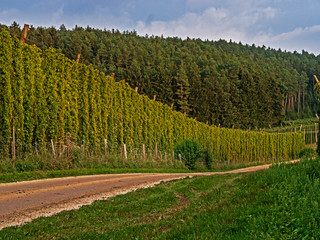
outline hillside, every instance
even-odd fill
[[[0,34],[0,152],[6,157],[10,152],[10,148],[14,126],[16,141],[20,143],[18,147],[18,152],[46,152],[46,147],[49,143],[63,141],[67,135],[71,135],[79,145],[94,154],[104,152],[105,143],[106,139],[110,149],[117,150],[124,142],[129,149],[140,148],[144,143],[147,149],[152,149],[157,142],[160,151],[172,152],[174,146],[182,140],[187,138],[191,138],[208,147],[219,161],[253,162],[259,160],[278,160],[295,158],[304,145],[303,133],[299,132],[295,133],[273,134],[228,129],[204,124],[185,116],[181,112],[173,111],[166,105],[139,94],[124,82],[115,82],[113,78],[102,73],[90,66],[72,61],[60,53],[56,53],[54,49],[41,50],[35,46],[21,45],[17,38],[12,38],[8,32],[4,30]]]
[[[260,128],[279,125],[284,119],[291,119],[309,117],[313,117],[318,108],[318,104],[313,89],[313,74],[320,74],[319,62],[320,57],[304,52],[302,54],[285,52],[263,47],[250,46],[221,40],[216,42],[197,39],[182,40],[178,38],[167,38],[151,36],[140,37],[136,32],[127,32],[121,33],[117,30],[104,30],[76,27],[69,31],[62,25],[59,29],[38,27],[29,29],[28,38],[40,43],[39,47],[44,50],[53,47],[71,59],[76,59],[77,55],[81,54],[80,63],[91,64],[97,69],[109,75],[114,73],[117,80],[124,80],[134,89],[138,86],[138,92],[152,98],[156,95],[156,100],[168,105],[192,118],[211,124],[244,129],[259,127]],[[21,27],[14,22],[8,29],[13,36],[21,37]]]

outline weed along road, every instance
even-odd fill
[[[237,173],[251,172],[269,168],[270,164],[266,165],[252,167],[223,172],[197,173],[153,173],[119,174],[97,175],[59,178],[0,184],[0,230],[5,227],[19,225],[41,216],[49,216],[62,211],[67,210],[77,209],[82,206],[91,204],[94,200],[100,200],[132,191],[136,189],[150,187],[162,181],[167,181],[181,178],[197,176],[205,176],[218,174]]]

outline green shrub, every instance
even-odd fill
[[[81,160],[83,157],[83,153],[81,149],[73,148],[71,150],[71,156],[73,165],[78,166],[80,165]]]
[[[310,148],[305,148],[301,150],[299,154],[299,156],[300,158],[305,157],[310,158],[314,156],[315,156],[316,153],[314,149]]]
[[[16,166],[16,169],[18,172],[31,171],[35,170],[36,167],[35,166],[32,162],[27,162],[19,161],[18,163],[17,161],[15,168]]]
[[[204,160],[206,166],[208,170],[212,169],[213,161],[213,153],[207,148],[208,149],[203,149],[202,152],[202,156]]]
[[[197,141],[190,139],[186,139],[176,145],[174,149],[176,159],[177,158],[179,157],[179,154],[181,154],[181,158],[185,161],[186,164],[189,169],[194,169],[197,159],[201,157],[203,153],[202,149],[200,145]]]

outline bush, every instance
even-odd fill
[[[18,162],[17,162],[15,167],[18,172],[30,171],[34,171],[36,167],[35,167],[34,163],[30,162],[26,162],[20,161]]]
[[[195,164],[197,160],[197,159],[201,157],[203,153],[202,149],[200,145],[197,141],[190,139],[186,139],[176,145],[174,149],[176,159],[177,158],[179,157],[179,154],[181,154],[181,158],[185,161],[186,164],[189,169],[193,169],[195,168]]]
[[[299,156],[300,158],[305,157],[310,158],[314,156],[315,156],[316,153],[314,149],[310,148],[305,148],[301,150],[299,154]]]
[[[208,170],[212,169],[213,159],[213,153],[207,148],[208,149],[203,149],[202,151],[202,155],[204,156],[202,156],[206,165],[207,169],[210,169]]]

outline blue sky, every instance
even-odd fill
[[[262,45],[278,49],[301,52],[302,49],[315,54],[320,54],[320,13],[318,13],[320,6],[320,0],[194,0],[75,0],[0,0],[0,23],[9,25],[15,20],[22,26],[26,23],[36,26],[54,26],[59,27],[62,23],[68,28],[72,28],[76,25],[81,26],[90,26],[103,29],[135,30],[141,35],[156,35],[185,37],[215,40],[222,39],[251,44]]]

